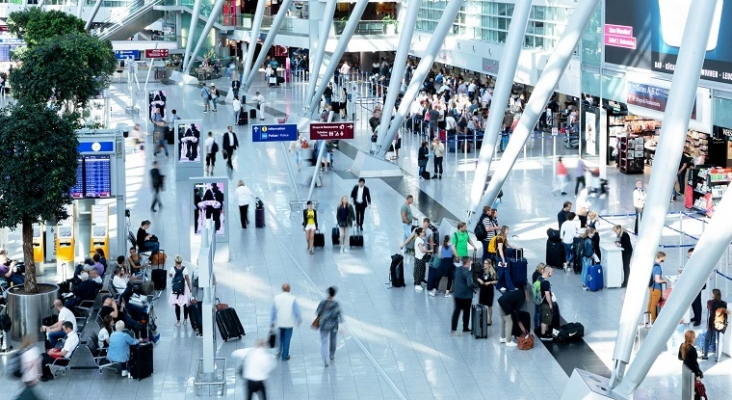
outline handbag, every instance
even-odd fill
[[[320,326],[320,319],[322,315],[325,310],[325,306],[323,309],[314,320],[311,324],[311,328],[315,330],[318,330]]]
[[[425,167],[427,164],[427,160],[425,159],[420,159],[422,160],[418,160],[418,166],[421,167]]]
[[[269,333],[268,342],[270,348],[275,348],[276,344],[276,335],[274,329],[270,329]]]
[[[521,350],[529,350],[533,348],[534,344],[534,336],[530,333],[525,336],[522,335],[518,337],[518,349]]]

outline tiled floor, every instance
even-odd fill
[[[580,277],[557,270],[552,281],[565,320],[582,322],[586,328],[585,344],[574,346],[580,350],[538,344],[529,352],[498,345],[497,323],[490,327],[488,340],[449,336],[449,323],[454,301],[440,296],[433,298],[411,289],[388,289],[389,256],[397,251],[402,235],[397,212],[407,193],[416,195],[420,212],[434,220],[464,217],[477,154],[447,153],[446,174],[443,180],[419,181],[416,177],[416,137],[405,136],[399,164],[405,171],[404,179],[367,179],[374,203],[366,212],[365,247],[342,254],[328,244],[309,256],[300,227],[300,214],[289,212],[289,201],[295,198],[284,161],[292,156],[283,153],[279,144],[252,144],[248,127],[236,127],[242,147],[236,158],[236,171],[229,176],[231,198],[236,181],[243,178],[265,204],[267,229],[238,229],[235,216],[229,226],[231,262],[216,263],[217,297],[236,309],[248,334],[243,340],[225,343],[217,340],[218,356],[229,358],[232,350],[248,346],[268,333],[271,299],[285,281],[290,283],[304,310],[305,322],[294,331],[291,361],[279,364],[266,384],[269,399],[560,399],[572,366],[608,371],[624,290],[614,289],[591,293],[581,290]],[[201,342],[185,327],[175,329],[173,312],[162,301],[157,309],[162,340],[155,348],[155,374],[140,382],[80,369],[36,388],[44,398],[176,399],[195,398],[193,383],[196,362],[201,355]],[[525,158],[520,159],[504,188],[505,195],[500,210],[499,222],[510,226],[516,242],[523,246],[531,267],[544,259],[545,229],[556,224],[556,215],[564,198],[550,194],[552,139],[536,136],[529,140]],[[163,212],[149,213],[150,193],[147,173],[153,158],[142,159],[128,148],[127,182],[133,229],[144,219],[151,219],[167,253],[191,258],[189,209],[187,189],[175,180],[172,159],[160,158],[161,167],[169,185],[162,194]],[[333,285],[340,289],[337,296],[346,317],[333,365],[325,369],[320,361],[318,335],[307,327],[326,287]],[[150,84],[148,90],[168,90],[169,109],[175,108],[184,119],[202,118],[204,132],[213,131],[220,136],[233,119],[230,106],[221,105],[219,113],[202,114],[197,86]],[[334,207],[341,196],[349,194],[357,179],[348,172],[352,160],[342,153],[335,153],[335,171],[325,173],[313,196],[320,201],[319,222],[326,236],[335,222]],[[682,326],[637,393],[639,399],[680,399],[679,364],[675,357]],[[610,195],[593,201],[592,208],[604,215],[629,213],[632,209],[629,198],[636,176],[626,176],[610,171]],[[297,112],[303,102],[304,84],[294,84],[285,89],[260,88],[272,108],[285,112]],[[704,361],[708,390],[713,398],[732,396],[730,359],[715,366]],[[242,380],[234,376],[235,364],[229,359],[226,398],[243,398]],[[300,195],[305,198],[313,170],[307,162],[296,176]],[[367,151],[370,135],[362,129],[366,120],[361,118],[359,132],[350,145]],[[112,89],[114,110],[126,105],[126,87],[116,84]],[[666,273],[673,273],[680,261],[677,251],[669,251]],[[683,230],[698,236],[702,223],[686,219]],[[664,233],[664,245],[676,244],[679,238],[668,228]],[[89,365],[88,354],[77,354],[75,364]],[[406,257],[407,279],[411,283],[412,258]],[[18,384],[2,375],[0,384],[12,388]],[[601,227],[602,238],[610,238],[610,222]],[[629,224],[631,218],[611,217],[607,221]],[[0,400],[12,398],[13,390],[1,390]],[[227,176],[221,160],[215,170],[222,178]],[[238,212],[231,201],[227,208],[233,217]],[[113,120],[125,120],[116,110]],[[683,206],[678,202],[671,206],[676,211]],[[560,154],[570,152],[559,145]]]

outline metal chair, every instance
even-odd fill
[[[114,370],[116,374],[121,369],[121,365],[118,363],[109,361],[106,357],[107,355],[107,348],[98,348],[98,337],[96,333],[91,333],[85,345],[89,351],[96,367],[101,375],[105,370]]]
[[[70,363],[71,365],[71,359],[76,352],[82,342],[79,342],[74,349],[71,354],[68,358],[63,358],[55,359],[52,363],[48,364],[49,369],[55,378],[60,371],[64,377],[71,368]]]

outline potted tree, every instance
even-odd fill
[[[9,80],[15,89],[15,103],[0,110],[0,152],[3,156],[0,169],[0,214],[0,227],[15,227],[20,225],[22,230],[23,253],[26,269],[24,284],[12,288],[7,292],[8,311],[13,323],[11,338],[17,340],[27,334],[34,334],[41,338],[39,327],[42,318],[49,315],[58,290],[58,285],[38,283],[33,258],[32,235],[34,223],[49,220],[59,220],[68,217],[64,206],[72,202],[70,191],[76,181],[78,150],[78,142],[75,131],[81,124],[80,112],[90,100],[108,86],[116,63],[110,42],[97,39],[84,31],[82,20],[62,12],[47,12],[32,8],[26,11],[10,13],[9,30],[26,41],[26,46],[12,55],[22,65],[10,73]]]
[[[396,33],[396,28],[398,24],[398,23],[392,16],[388,14],[382,18],[382,20],[384,28],[384,33],[387,35],[395,35]]]

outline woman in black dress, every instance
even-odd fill
[[[484,259],[484,269],[481,275],[476,280],[480,286],[479,298],[478,303],[488,307],[488,325],[492,325],[492,308],[494,297],[494,288],[498,281],[497,278],[497,274],[493,266],[493,262],[489,259]]]

